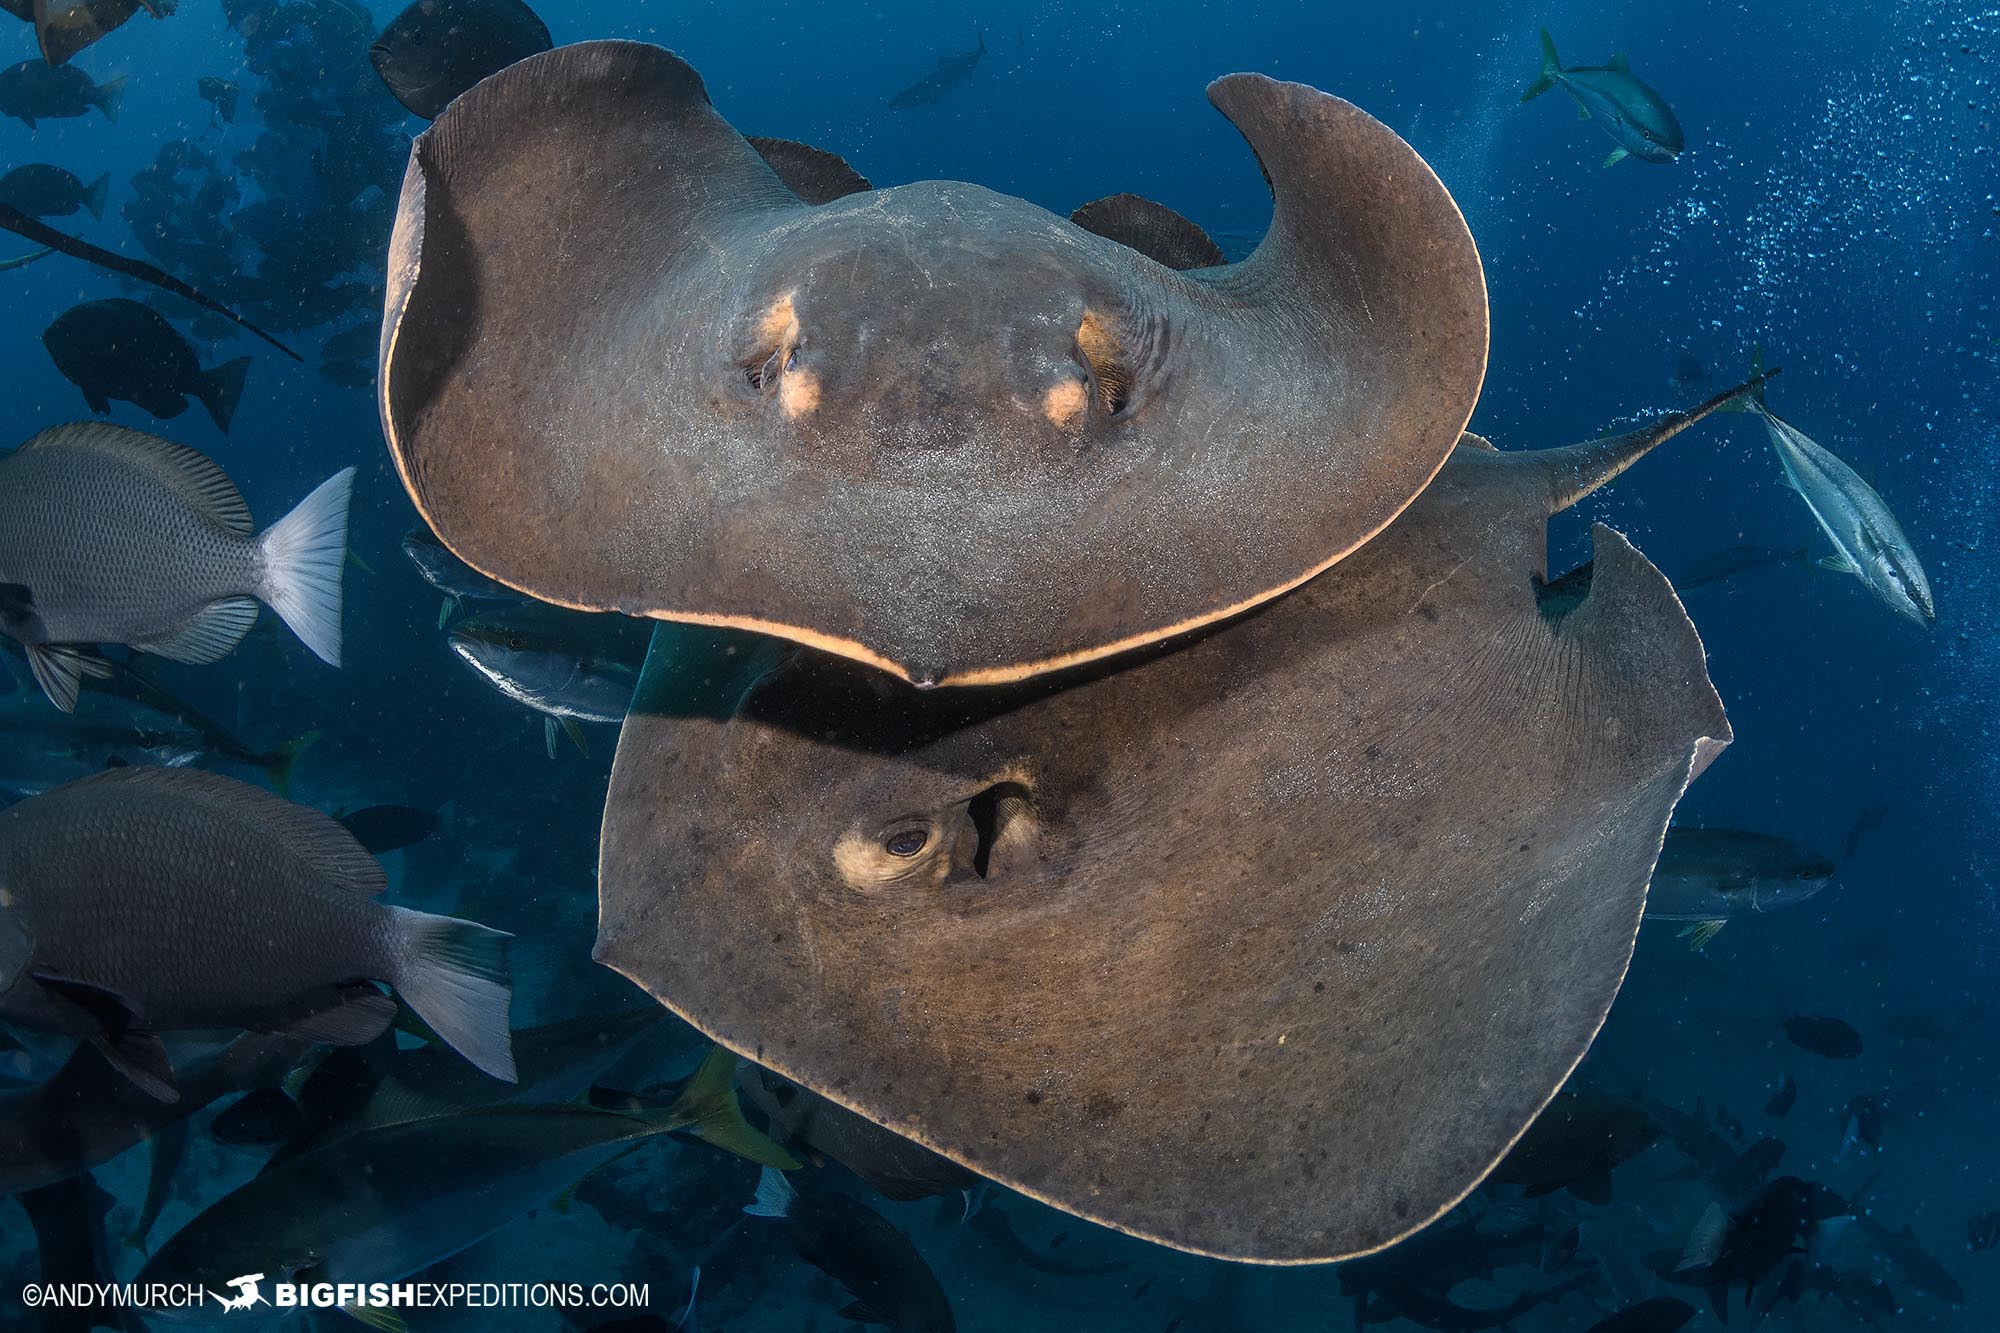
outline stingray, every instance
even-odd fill
[[[1485,369],[1487,303],[1477,250],[1451,197],[1411,147],[1339,98],[1250,74],[1218,80],[1208,95],[1246,137],[1273,188],[1273,226],[1244,262],[1183,273],[1021,200],[955,181],[801,195],[713,109],[698,74],[659,47],[604,40],[566,47],[515,64],[466,92],[414,143],[392,241],[379,389],[384,430],[407,489],[444,544],[482,573],[556,604],[773,633],[926,684],[999,684],[1135,648],[1235,614],[1327,568],[1384,528],[1443,465],[1468,417]]]
[[[1694,629],[1667,580],[1616,531],[1595,526],[1591,563],[1545,581],[1545,522],[1729,396],[1630,434],[1560,449],[1503,453],[1468,435],[1430,488],[1381,536],[1301,589],[1223,627],[1113,663],[989,690],[921,692],[867,668],[749,634],[662,625],[620,742],[602,831],[598,957],[722,1043],[970,1168],[1077,1215],[1193,1252],[1271,1263],[1331,1261],[1381,1249],[1436,1218],[1479,1183],[1564,1081],[1595,1035],[1624,977],[1667,820],[1686,785],[1732,737]]]

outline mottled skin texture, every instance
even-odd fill
[[[1182,274],[1023,201],[964,183],[928,181],[806,205],[714,110],[696,73],[657,47],[595,41],[525,60],[459,99],[413,149],[390,258],[380,394],[385,431],[411,496],[447,545],[479,570],[550,602],[775,632],[925,683],[997,683],[1135,646],[1249,606],[1340,558],[1390,521],[1443,463],[1467,418],[1483,373],[1488,329],[1479,257],[1450,197],[1408,145],[1351,105],[1310,89],[1243,74],[1213,84],[1209,96],[1247,135],[1274,185],[1275,219],[1265,242],[1242,264]]]
[[[1677,416],[1646,432],[1561,450],[1505,455],[1471,439],[1390,531],[1295,593],[1186,645],[1113,669],[999,690],[919,693],[880,674],[750,636],[662,627],[620,745],[603,831],[598,955],[728,1046],[979,1171],[1074,1212],[1187,1249],[1269,1262],[1327,1261],[1391,1244],[1474,1187],[1562,1082],[1594,1036],[1623,977],[1667,818],[1685,785],[1731,735],[1693,628],[1664,577],[1613,531],[1596,528],[1594,578],[1556,624],[1541,604],[1546,519],[1687,422]]]

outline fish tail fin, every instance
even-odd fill
[[[299,757],[326,734],[324,728],[315,728],[285,742],[272,751],[258,757],[258,762],[268,776],[277,794],[289,798],[294,768]]]
[[[652,1118],[664,1129],[681,1130],[719,1148],[756,1163],[782,1171],[799,1169],[801,1164],[774,1141],[750,1125],[743,1116],[734,1085],[738,1057],[723,1046],[714,1046],[672,1104]]]
[[[392,982],[397,993],[436,1034],[482,1072],[508,1083],[517,1082],[510,1032],[511,974],[507,953],[508,934],[474,922],[402,908],[390,908],[396,916],[404,954]]]
[[[110,179],[109,172],[99,176],[84,192],[82,198],[83,205],[90,213],[94,219],[101,220],[108,195]]]
[[[1542,63],[1538,77],[1521,96],[1520,101],[1525,102],[1535,98],[1555,87],[1559,80],[1562,70],[1556,47],[1547,29],[1543,28],[1540,32]]]
[[[779,1171],[767,1166],[761,1173],[753,1202],[744,1207],[745,1214],[758,1217],[781,1218],[789,1216],[790,1210],[797,1197],[796,1191]]]
[[[227,433],[245,384],[250,358],[245,355],[200,373],[195,394],[220,430]]]
[[[97,85],[94,95],[95,103],[108,122],[117,123],[121,111],[124,91],[128,76],[121,72]]]
[[[340,665],[342,593],[349,506],[355,469],[350,466],[331,476],[258,539],[264,560],[264,587],[259,595],[315,654],[331,665]]]
[[[1718,411],[1752,413],[1762,411],[1765,405],[1764,383],[1772,375],[1777,374],[1777,370],[1766,371],[1764,349],[1760,342],[1753,344],[1748,382]]]

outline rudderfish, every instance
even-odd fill
[[[620,615],[574,612],[537,603],[522,603],[461,621],[449,632],[451,650],[504,695],[545,715],[545,745],[553,756],[558,727],[566,730],[580,751],[589,752],[577,722],[620,723],[625,718],[645,655],[650,626]]]
[[[1705,943],[1731,919],[1801,903],[1827,888],[1836,869],[1830,861],[1784,838],[1742,830],[1669,827],[1649,891],[1645,913],[1647,919],[1692,922],[1696,948]]]
[[[289,1281],[309,1268],[312,1280],[337,1283],[395,1281],[457,1254],[527,1211],[547,1204],[598,1167],[647,1140],[681,1131],[760,1163],[793,1169],[799,1165],[744,1121],[732,1090],[735,1055],[718,1048],[703,1064],[673,1109],[645,1117],[581,1106],[498,1106],[396,1123],[355,1133],[272,1167],[209,1207],[162,1245],[135,1281],[197,1284],[218,1290],[239,1273],[264,1273],[273,1281]]]
[[[980,32],[976,49],[963,53],[940,56],[933,72],[897,93],[887,103],[891,109],[906,110],[935,104],[968,79],[987,53],[988,48]]]
[[[1624,55],[1614,55],[1605,67],[1563,67],[1549,32],[1541,30],[1542,64],[1539,76],[1520,98],[1526,103],[1559,84],[1574,100],[1581,119],[1595,119],[1617,145],[1603,162],[1607,168],[1629,156],[1660,164],[1673,161],[1685,146],[1684,133],[1671,107],[1661,95],[1632,75]]]
[[[169,420],[185,411],[190,396],[201,403],[219,429],[227,433],[243,388],[250,360],[243,356],[204,370],[194,346],[154,309],[123,297],[79,304],[58,317],[43,331],[42,340],[58,370],[81,390],[90,408],[100,414],[109,412],[111,399],[130,402],[156,417]]]
[[[387,881],[380,866],[332,819],[243,783],[197,769],[119,769],[31,798],[0,813],[0,1019],[90,1040],[137,1083],[166,1100],[178,1094],[159,1033],[220,1028],[289,1033],[342,1045],[371,1041],[395,1017],[396,1004],[369,983],[386,983],[453,1048],[496,1079],[514,1078],[507,1019],[511,986],[503,931],[376,901]]]
[[[50,428],[0,460],[0,629],[25,645],[34,677],[58,708],[73,710],[83,673],[105,671],[86,651],[90,645],[121,644],[183,662],[211,663],[230,652],[251,628],[261,599],[323,660],[338,666],[348,504],[354,468],[342,469],[264,533],[253,535],[250,510],[221,467],[196,451],[138,431],[88,421]]]
[[[1734,407],[1760,417],[1784,469],[1788,485],[1798,493],[1835,549],[1835,555],[1820,563],[1831,570],[1854,574],[1878,599],[1902,616],[1928,628],[1935,626],[1934,602],[1927,577],[1897,519],[1877,491],[1842,460],[1767,408],[1760,386],[1739,399]]]

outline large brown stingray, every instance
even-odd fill
[[[522,60],[467,92],[414,144],[392,243],[380,382],[383,425],[406,487],[443,542],[482,572],[548,601],[777,634],[928,684],[1000,683],[1109,655],[1232,615],[1306,579],[1368,541],[1424,487],[1457,442],[1483,378],[1487,336],[1485,288],[1475,247],[1449,194],[1407,143],[1351,105],[1303,86],[1234,74],[1208,90],[1254,148],[1274,191],[1274,223],[1258,251],[1236,265],[1183,274],[1017,198],[937,180],[804,202],[714,109],[696,72],[658,47],[605,40]]]
[[[1386,533],[1314,581],[1242,619],[1129,663],[991,690],[926,693],[822,654],[731,632],[662,626],[618,751],[602,837],[598,955],[717,1040],[963,1164],[1074,1213],[1184,1249],[1261,1262],[1313,1262],[1369,1253],[1424,1225],[1475,1186],[1583,1056],[1622,981],[1668,817],[1687,783],[1731,737],[1698,637],[1666,579],[1613,530],[1595,527],[1593,564],[1544,585],[1545,521],[1724,399],[1632,434],[1563,449],[1503,454],[1469,435],[1437,479]]]

